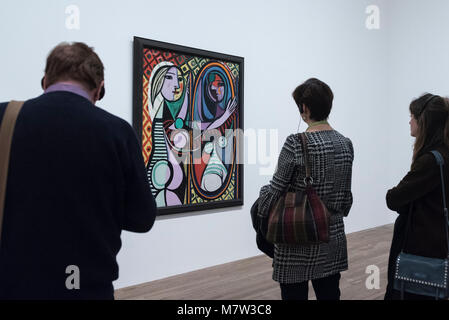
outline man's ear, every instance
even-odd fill
[[[103,80],[95,91],[94,98],[95,102],[100,100],[102,97],[102,90],[104,87],[104,80]]]
[[[46,85],[46,77],[44,74],[44,76],[41,80],[41,86],[43,90],[46,90],[47,86]]]

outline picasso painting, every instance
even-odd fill
[[[141,142],[148,180],[160,214],[167,214],[243,205],[243,165],[242,161],[243,113],[243,58],[135,37],[134,42],[134,90],[133,125]]]

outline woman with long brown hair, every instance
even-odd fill
[[[400,292],[394,289],[394,275],[397,257],[401,251],[415,255],[426,257],[443,259],[447,257],[447,244],[446,240],[447,224],[444,216],[440,172],[439,167],[431,151],[436,150],[440,152],[445,161],[444,176],[445,185],[449,185],[449,172],[447,168],[449,163],[449,99],[428,93],[411,102],[410,107],[411,118],[410,123],[411,134],[415,139],[411,169],[397,186],[388,191],[386,198],[388,208],[399,214],[395,224],[389,260],[388,273],[388,284],[385,299],[389,300],[400,299]],[[405,293],[404,299],[428,299],[429,297]]]

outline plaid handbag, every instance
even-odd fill
[[[311,171],[308,160],[307,139],[305,134],[301,133],[300,135],[304,157],[306,175],[304,182],[306,186],[304,191],[288,192],[279,198],[269,212],[268,227],[266,238],[269,242],[277,244],[310,245],[329,242],[329,221],[330,215],[328,210],[321,200],[313,187],[313,180],[311,176]]]

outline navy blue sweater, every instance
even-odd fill
[[[120,234],[122,230],[137,232],[147,232],[152,228],[156,215],[156,208],[146,175],[140,146],[132,127],[125,121],[95,106],[88,100],[74,93],[59,91],[45,94],[26,102],[18,118],[12,144],[0,255],[0,299],[113,299],[113,281],[118,278],[118,266],[116,256],[121,246]],[[66,273],[66,267],[76,265],[80,272],[80,289],[67,290],[66,281],[73,273]],[[0,105],[0,122],[7,104]]]

